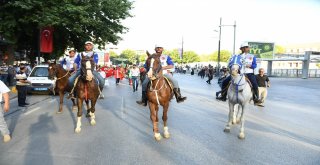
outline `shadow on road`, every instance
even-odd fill
[[[37,122],[31,125],[29,133],[29,142],[27,147],[26,152],[24,163],[25,165],[36,164],[54,165],[53,159],[51,154],[49,138],[51,133],[53,133],[57,132],[57,130],[56,126],[53,121],[53,117],[48,115],[48,113],[47,113],[40,115]]]

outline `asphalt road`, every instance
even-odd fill
[[[53,164],[60,165],[71,165],[84,164],[88,165],[109,164],[222,164],[320,164],[320,129],[319,125],[320,113],[320,94],[319,89],[320,79],[295,79],[271,78],[272,85],[264,108],[250,105],[246,113],[246,120],[245,127],[246,139],[238,140],[239,126],[233,126],[230,133],[224,133],[223,130],[227,120],[228,106],[226,102],[219,102],[215,100],[214,93],[219,89],[215,79],[212,85],[207,84],[198,76],[174,75],[179,81],[183,95],[188,97],[186,102],[178,104],[172,99],[169,109],[168,124],[171,137],[158,142],[154,140],[148,107],[139,106],[134,102],[141,98],[141,87],[138,92],[133,93],[127,81],[123,80],[120,85],[116,86],[113,79],[109,79],[110,85],[104,91],[105,99],[98,101],[96,108],[96,125],[92,127],[83,115],[82,122],[82,130],[80,134],[73,133],[76,125],[76,111],[71,110],[71,101],[66,101],[63,114],[56,114],[58,107],[58,96],[34,95],[28,96],[28,100],[32,105],[27,108],[18,108],[16,99],[11,100],[11,112],[4,114],[13,138],[9,143],[0,143],[0,165],[49,165]],[[160,129],[163,133],[162,125],[160,121]]]

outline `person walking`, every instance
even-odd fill
[[[262,68],[259,69],[259,74],[256,75],[257,82],[258,84],[259,92],[259,96],[261,100],[261,103],[256,105],[263,107],[264,107],[264,103],[266,99],[267,95],[267,87],[270,87],[270,81],[267,75],[264,74],[264,69]],[[267,81],[267,85],[266,83]]]
[[[2,106],[0,106],[0,130],[3,137],[3,142],[9,142],[11,139],[10,132],[4,118],[4,112],[8,112],[10,107],[10,103],[9,96],[10,89],[1,81],[0,82],[0,102],[2,102],[2,96],[4,99],[4,105],[2,110]]]
[[[8,85],[8,65],[5,63],[3,63],[0,67],[0,80],[6,85]]]
[[[116,85],[118,85],[122,76],[122,72],[120,66],[117,66],[114,72],[114,76],[116,80]]]
[[[140,71],[138,67],[136,67],[136,64],[134,64],[130,71],[132,80],[133,82],[132,86],[133,88],[133,92],[137,91],[138,89],[139,81],[138,83],[138,78],[140,74]]]
[[[28,84],[29,86],[29,81],[27,80],[27,76],[28,76],[26,72],[27,72],[27,69],[24,64],[20,64],[20,70],[17,72],[16,77],[17,82],[16,84],[16,88],[18,92],[18,106],[23,107],[24,107],[30,104],[26,103],[27,89]]]

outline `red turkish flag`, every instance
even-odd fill
[[[41,29],[40,44],[40,52],[45,53],[51,53],[53,50],[53,28],[51,27],[46,27]]]
[[[109,62],[109,53],[105,53],[104,56],[104,62]]]

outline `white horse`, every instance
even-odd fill
[[[245,112],[250,100],[252,99],[252,93],[251,88],[248,82],[247,82],[244,74],[239,74],[240,65],[234,64],[231,68],[231,74],[232,78],[227,94],[228,94],[229,106],[229,119],[227,124],[224,130],[224,132],[230,132],[230,128],[232,124],[241,124],[240,131],[239,135],[238,136],[239,139],[243,139],[245,138],[244,129],[244,112]],[[238,105],[237,111],[236,113],[235,106],[236,105]]]

